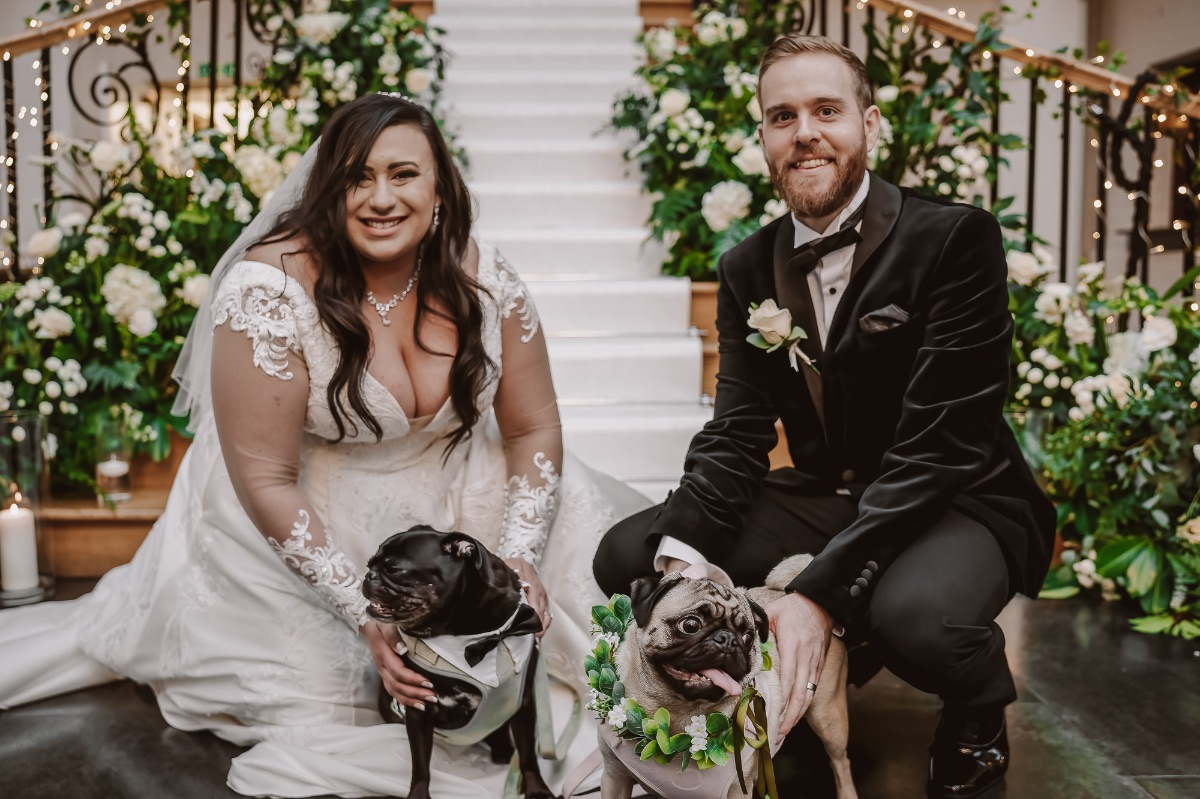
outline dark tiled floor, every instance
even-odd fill
[[[1020,697],[1008,714],[1013,759],[1006,786],[987,795],[989,799],[1200,799],[1200,643],[1138,635],[1128,630],[1122,608],[1074,602],[1034,602],[1018,598],[1001,617]],[[223,784],[229,760],[241,750],[206,734],[184,733],[165,726],[147,689],[122,682],[0,713],[0,797],[7,799],[210,799],[235,796]],[[851,689],[851,761],[861,799],[917,799],[923,795],[927,745],[937,721],[938,701],[911,689],[885,672],[861,689]],[[810,733],[804,731],[790,740],[780,767],[783,799],[817,799],[831,795],[828,771]],[[78,593],[79,586],[63,585],[59,595]]]

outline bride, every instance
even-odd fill
[[[383,538],[418,524],[468,533],[498,553],[529,583],[529,601],[544,618],[543,662],[559,678],[554,718],[560,729],[572,709],[562,685],[581,693],[591,604],[604,600],[591,578],[591,558],[610,524],[650,503],[564,454],[546,347],[533,302],[516,272],[492,246],[471,239],[471,196],[432,117],[423,107],[399,96],[372,95],[343,106],[270,203],[221,260],[180,362],[181,408],[192,412],[194,435],[162,515],[130,564],[112,570],[81,600],[0,611],[0,708],[123,677],[152,685],[165,721],[182,730],[205,730],[250,749],[232,762],[228,785],[243,795],[398,795],[410,784],[404,725],[383,724],[375,708],[380,681],[402,705],[430,701],[430,692],[395,654],[396,630],[368,619],[360,588],[366,562]],[[505,774],[481,749],[442,746],[434,750],[432,789],[438,799],[500,796]],[[545,772],[553,785],[594,745],[593,734],[577,734],[569,758]]]

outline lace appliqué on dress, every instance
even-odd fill
[[[249,285],[240,292],[228,292],[214,304],[213,313],[214,328],[229,321],[231,330],[238,332],[245,331],[253,343],[253,364],[268,375],[285,381],[292,379],[293,373],[288,368],[288,352],[300,352],[296,313],[291,305],[278,293],[261,286]]]
[[[527,287],[513,267],[497,252],[496,257],[496,276],[500,289],[500,314],[502,319],[508,319],[515,310],[520,318],[523,332],[521,339],[522,343],[528,343],[537,333],[540,323],[536,308],[532,301]]]
[[[301,508],[299,514],[300,520],[294,523],[289,539],[282,543],[273,538],[267,538],[273,548],[286,565],[303,578],[340,614],[353,623],[356,629],[370,620],[366,612],[368,603],[361,590],[362,579],[347,556],[337,548],[331,534],[326,530],[326,546],[311,546],[312,534],[309,529],[310,519],[308,511]]]
[[[534,463],[544,484],[532,487],[527,475],[513,475],[508,481],[505,492],[505,515],[500,542],[497,553],[501,558],[521,558],[536,567],[540,559],[556,509],[558,488],[561,478],[554,465],[544,453],[539,451],[534,455]]]

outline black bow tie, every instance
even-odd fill
[[[788,265],[790,269],[798,270],[802,274],[806,275],[813,271],[822,258],[832,252],[861,242],[861,236],[855,228],[864,217],[866,204],[864,201],[843,223],[837,232],[808,242],[794,249]]]
[[[487,635],[465,647],[464,654],[467,663],[472,666],[476,665],[505,638],[519,636],[538,632],[542,630],[542,623],[535,610],[528,605],[522,604],[518,609],[516,617],[510,625],[498,631]]]

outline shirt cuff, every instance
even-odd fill
[[[656,571],[663,571],[667,562],[672,559],[682,560],[690,564],[697,563],[708,563],[706,557],[694,548],[673,537],[663,535],[661,539],[655,555],[653,564]]]

